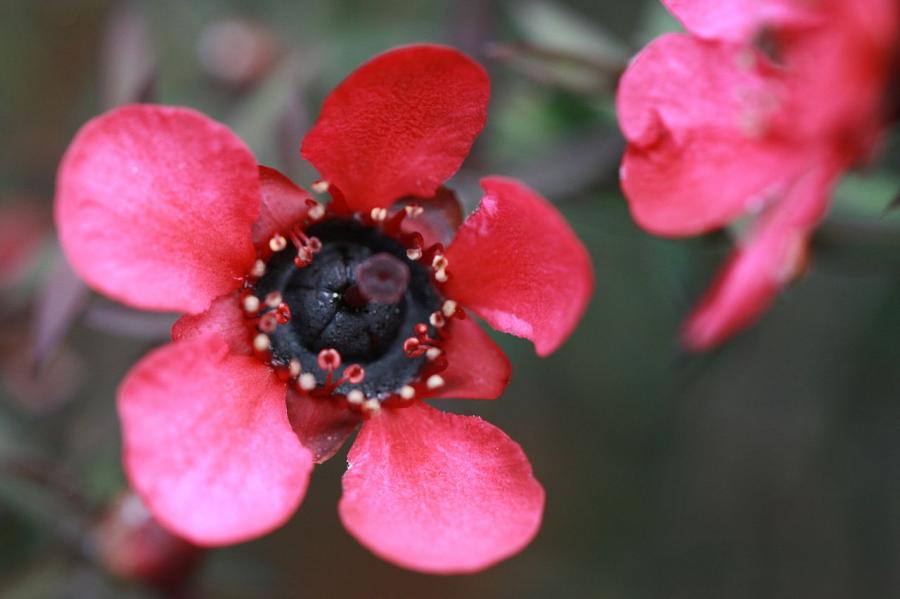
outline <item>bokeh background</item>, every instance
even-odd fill
[[[470,209],[478,203],[477,177],[493,172],[519,176],[558,204],[591,251],[597,273],[598,291],[580,328],[556,355],[540,360],[523,340],[496,336],[513,360],[514,376],[506,394],[496,402],[446,402],[448,409],[483,415],[523,445],[548,493],[545,521],[538,538],[522,554],[478,575],[434,577],[408,572],[376,559],[342,530],[336,511],[346,450],[315,472],[305,503],[287,527],[257,541],[208,552],[180,597],[313,597],[882,598],[900,595],[900,418],[900,211],[887,211],[900,186],[900,137],[892,134],[875,164],[844,178],[829,216],[814,238],[814,257],[807,275],[784,294],[759,325],[705,356],[684,354],[676,342],[680,322],[730,249],[728,231],[689,240],[661,240],[643,233],[631,222],[615,176],[623,144],[616,128],[612,93],[627,58],[656,34],[679,28],[655,0],[437,1],[212,1],[0,0],[0,442],[0,597],[154,597],[153,588],[114,576],[98,553],[98,520],[125,487],[115,406],[115,388],[133,362],[167,337],[174,316],[134,312],[85,290],[62,263],[51,219],[56,164],[73,134],[87,119],[118,103],[142,100],[192,106],[233,127],[260,159],[307,185],[317,177],[299,158],[299,143],[327,92],[359,63],[392,46],[418,41],[446,42],[471,54],[491,72],[493,91],[488,127],[453,183]]]

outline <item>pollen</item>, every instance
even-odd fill
[[[381,408],[381,403],[376,399],[368,399],[363,402],[362,407],[363,412],[368,414],[372,414],[380,412]]]
[[[242,306],[244,310],[247,314],[255,314],[259,311],[261,304],[259,298],[251,294],[244,297],[242,301]]]
[[[272,308],[276,308],[283,302],[283,298],[280,292],[275,291],[268,293],[265,297],[265,304]]]
[[[289,365],[289,373],[292,378],[296,378],[300,376],[302,369],[302,363],[297,359],[295,358],[290,360]]]
[[[347,393],[346,399],[349,404],[357,406],[362,405],[366,398],[364,394],[360,389],[354,389]]]
[[[316,377],[311,373],[304,373],[300,375],[298,382],[301,389],[305,391],[311,391],[315,389],[317,385]]]
[[[264,261],[260,259],[257,259],[254,264],[250,272],[251,277],[258,279],[264,275],[266,271],[266,265]]]
[[[415,388],[411,385],[406,384],[399,391],[399,396],[403,399],[408,401],[414,398],[416,394]]]
[[[323,194],[328,192],[330,185],[328,181],[324,180],[317,180],[311,184],[311,188],[315,193],[319,194]]]
[[[323,205],[317,202],[313,202],[309,209],[307,213],[309,218],[313,221],[317,221],[322,219],[325,215],[325,209]]]
[[[433,374],[426,381],[426,387],[431,390],[437,389],[445,385],[445,381],[443,377],[437,374]]]
[[[376,207],[371,209],[370,215],[371,219],[377,223],[383,222],[387,217],[387,210],[382,207]]]
[[[253,341],[253,345],[254,349],[258,352],[264,352],[270,349],[271,344],[270,339],[268,335],[264,333],[259,333],[254,337]]]
[[[287,247],[287,239],[283,236],[279,234],[275,234],[270,240],[268,245],[272,252],[279,252],[283,250]]]
[[[442,306],[442,311],[445,317],[449,318],[453,316],[456,312],[458,305],[456,301],[447,299]]]
[[[442,254],[435,254],[432,261],[432,268],[437,271],[444,270],[450,265],[446,257]]]

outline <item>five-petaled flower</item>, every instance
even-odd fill
[[[693,235],[718,228],[747,214],[753,223],[716,282],[684,325],[683,342],[691,349],[708,349],[749,324],[770,304],[780,288],[804,269],[808,237],[826,210],[832,185],[844,170],[870,156],[891,114],[889,87],[897,72],[900,4],[892,0],[662,0],[690,33],[665,35],[655,40],[636,57],[620,81],[617,103],[620,126],[629,143],[621,168],[621,182],[635,220],[649,232],[669,236]]]
[[[457,170],[485,122],[490,87],[485,71],[457,50],[422,44],[389,51],[359,68],[333,91],[301,149],[323,178],[312,189],[332,196],[326,207],[275,170],[257,165],[248,148],[224,126],[185,108],[138,105],[116,109],[85,124],[67,151],[59,172],[56,215],[63,248],[78,273],[98,291],[137,308],[187,312],[173,327],[173,342],[147,355],[132,370],[120,388],[118,404],[123,429],[125,466],[132,484],[155,517],[168,528],[200,545],[228,544],[262,535],[288,520],[302,500],[313,463],[330,458],[361,422],[361,428],[349,454],[339,511],[344,525],[360,542],[385,559],[412,569],[441,573],[479,570],[520,550],[537,534],[545,497],[521,448],[501,431],[478,418],[441,412],[420,401],[429,398],[495,398],[503,392],[511,371],[505,355],[469,316],[471,310],[496,329],[531,339],[540,355],[552,353],[573,330],[594,290],[589,255],[562,217],[548,202],[519,182],[497,177],[484,178],[481,206],[463,222],[457,198],[441,184]]]

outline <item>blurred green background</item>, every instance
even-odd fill
[[[483,415],[523,445],[548,493],[544,526],[525,552],[481,574],[435,578],[401,570],[372,556],[342,530],[336,511],[346,450],[315,471],[305,503],[287,527],[257,541],[209,552],[184,596],[209,597],[310,597],[885,598],[900,593],[900,430],[900,214],[884,212],[900,187],[900,137],[891,136],[878,163],[844,179],[828,219],[815,236],[811,271],[781,297],[760,324],[709,355],[685,355],[676,343],[679,324],[730,249],[727,233],[687,240],[657,240],[634,227],[615,177],[622,145],[614,119],[612,90],[628,56],[661,31],[678,28],[655,0],[453,1],[168,1],[123,3],[97,0],[0,0],[0,217],[25,237],[21,267],[0,298],[0,597],[153,597],[153,590],[108,575],[89,549],[93,519],[123,488],[115,388],[135,359],[166,339],[173,316],[136,313],[84,290],[61,265],[51,226],[55,167],[78,126],[116,103],[141,99],[194,107],[235,128],[262,162],[279,168],[307,186],[316,176],[299,158],[299,142],[329,90],[357,65],[379,51],[413,41],[436,41],[462,48],[489,69],[493,86],[489,123],[462,171],[451,181],[471,210],[478,202],[477,178],[486,172],[519,176],[559,205],[591,251],[597,271],[598,291],[580,328],[559,352],[539,360],[527,342],[497,335],[513,361],[513,380],[497,402],[445,402],[444,408]]]

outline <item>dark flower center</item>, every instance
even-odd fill
[[[291,250],[275,252],[267,265],[265,274],[253,285],[253,292],[259,299],[277,294],[290,310],[290,320],[269,333],[272,364],[286,367],[293,360],[299,361],[303,373],[314,374],[317,385],[325,385],[337,378],[338,367],[356,363],[365,370],[362,382],[345,381],[335,389],[340,394],[358,388],[369,398],[385,398],[416,378],[426,358],[422,356],[410,357],[404,347],[404,341],[415,334],[416,325],[429,322],[430,315],[441,308],[442,298],[433,285],[425,267],[407,257],[407,249],[377,229],[352,220],[335,218],[307,227],[305,234],[320,241],[322,246],[308,264],[298,266]]]

